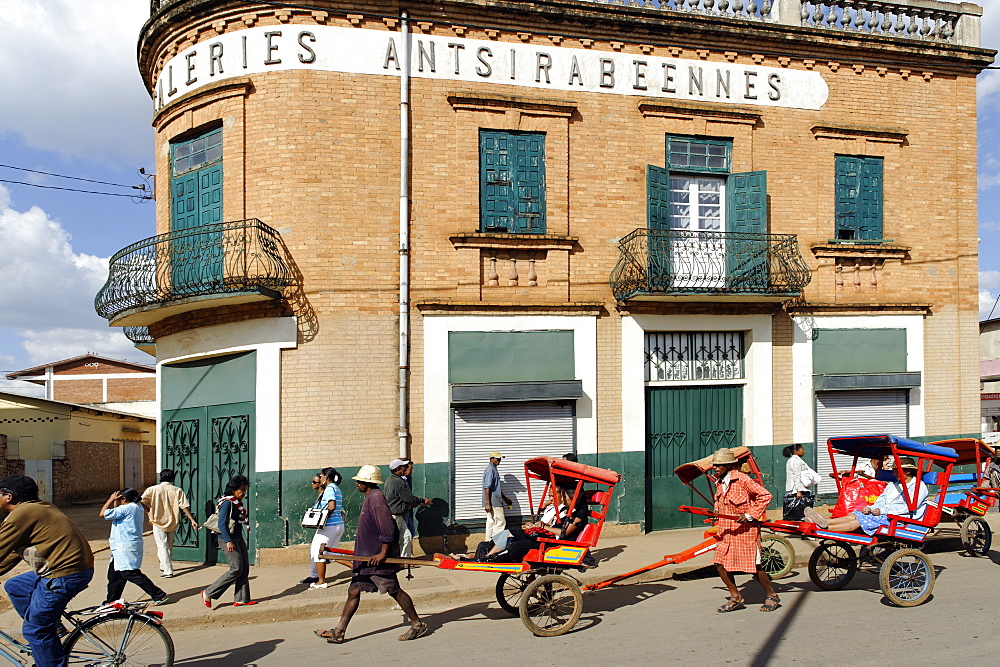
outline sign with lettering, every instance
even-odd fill
[[[829,87],[818,72],[584,49],[412,34],[409,49],[411,77],[509,85],[547,90],[592,92],[683,100],[819,110],[827,100]],[[258,27],[232,32],[196,44],[168,60],[154,86],[154,106],[156,110],[205,85],[235,77],[280,70],[305,69],[361,74],[396,76],[402,75],[402,34],[397,32],[328,26],[279,25]]]

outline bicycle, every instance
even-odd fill
[[[137,665],[172,667],[174,658],[174,644],[169,634],[162,624],[162,612],[146,611],[150,603],[132,602],[97,606],[63,613],[63,619],[71,625],[63,641],[63,648],[70,665],[101,667]],[[31,661],[21,657],[18,653],[30,658],[31,648],[0,629],[0,655],[14,665],[31,665]]]

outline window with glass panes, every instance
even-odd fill
[[[222,160],[223,156],[222,128],[218,127],[189,138],[174,142],[171,146],[171,230],[176,231],[222,222],[223,198]]]

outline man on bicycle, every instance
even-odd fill
[[[0,481],[0,510],[11,512],[0,525],[0,575],[10,571],[22,558],[34,569],[5,581],[4,587],[16,611],[23,619],[22,634],[32,650],[32,657],[38,667],[60,667],[67,664],[60,640],[61,616],[71,599],[87,587],[93,576],[94,557],[88,542],[81,532],[66,515],[50,503],[39,500],[37,484],[32,478],[21,475],[9,475]]]

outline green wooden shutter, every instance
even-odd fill
[[[766,291],[768,283],[767,198],[767,171],[757,171],[731,174],[727,181],[727,204],[726,231],[740,234],[726,235],[726,247],[727,284],[730,288],[750,292]]]
[[[670,175],[669,170],[652,165],[647,165],[647,225],[649,230],[670,230]],[[647,287],[650,291],[668,289],[670,280],[670,245],[666,234],[655,234],[651,232],[647,239],[647,259],[646,263]]]
[[[545,233],[544,198],[544,135],[540,134],[514,135],[515,192],[517,213],[513,231],[519,233]]]
[[[836,172],[835,193],[836,238],[846,240],[878,240],[883,238],[882,206],[883,194],[883,167],[882,158],[865,158],[845,156],[836,156],[835,168]]]
[[[511,205],[512,201],[513,181],[510,158],[510,138],[508,133],[482,131],[480,135],[481,231],[511,231],[513,225]]]
[[[865,240],[878,240],[883,238],[882,220],[883,178],[883,166],[881,158],[864,158],[861,163],[861,173],[858,212],[858,224],[859,238]]]

